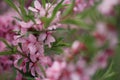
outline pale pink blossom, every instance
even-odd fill
[[[48,68],[46,72],[47,73],[47,77],[54,80],[58,80],[60,75],[61,75],[62,70],[66,67],[66,63],[65,62],[61,62],[55,61],[51,67],[52,68]]]
[[[27,22],[21,21],[17,22],[20,24],[22,28],[31,28],[32,27],[34,23],[31,21]]]
[[[47,46],[51,47],[51,43],[55,42],[55,38],[49,33],[42,33],[39,35],[39,39],[37,40],[42,41],[43,41],[45,45],[49,45]]]
[[[109,14],[113,9],[113,7],[119,3],[119,0],[111,0],[113,1],[106,0],[102,0],[102,2],[98,7],[98,11],[99,11],[103,14]]]

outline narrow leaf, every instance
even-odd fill
[[[54,9],[51,17],[47,19],[49,20],[45,21],[48,23],[45,23],[45,28],[48,27],[55,17],[57,13],[62,6],[62,4],[64,0],[61,0],[60,4],[59,2],[58,4]]]
[[[72,2],[69,6],[68,4],[68,10],[67,8],[63,15],[64,18],[66,16],[73,12],[73,9],[75,4],[75,0],[72,0]]]
[[[19,11],[15,4],[14,5],[13,0],[4,0],[7,4],[19,13]]]
[[[5,39],[0,37],[0,41],[2,41],[8,48],[12,49],[12,48]]]
[[[2,51],[4,52],[0,52],[0,55],[7,55],[16,54],[12,51]]]
[[[41,0],[43,6],[45,9],[46,1],[46,0]]]

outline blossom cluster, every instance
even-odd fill
[[[94,40],[93,46],[96,48],[95,55],[91,59],[89,55],[89,47],[86,42],[78,40],[75,40],[71,46],[63,48],[61,53],[60,55],[54,54],[54,52],[51,54],[46,55],[46,49],[52,49],[54,45],[58,40],[55,36],[55,35],[59,29],[66,29],[66,25],[67,26],[71,29],[82,29],[77,27],[79,26],[79,22],[75,22],[67,23],[67,20],[76,18],[76,15],[81,13],[83,12],[90,7],[94,6],[97,1],[93,0],[62,0],[58,0],[52,3],[49,2],[45,3],[45,5],[40,2],[45,1],[34,0],[36,1],[33,1],[34,6],[27,6],[27,9],[25,8],[26,13],[31,13],[33,14],[30,19],[31,20],[25,21],[21,15],[18,16],[17,13],[10,13],[0,16],[0,55],[8,54],[12,54],[9,56],[1,56],[0,59],[0,73],[5,70],[12,70],[10,69],[12,66],[16,69],[17,73],[15,80],[27,80],[28,77],[35,80],[91,80],[94,75],[98,70],[103,69],[107,66],[107,62],[109,57],[114,53],[116,46],[118,42],[116,28],[113,24],[108,23],[100,21],[99,20],[96,24],[95,22],[95,28],[87,33],[90,37],[91,36]],[[103,0],[97,7],[99,12],[104,15],[109,14],[110,14],[113,9],[113,7],[119,3],[119,0],[114,0],[116,1],[111,2],[107,0]],[[108,6],[105,11],[103,7],[107,5],[105,4],[109,5]],[[85,29],[82,34],[84,34],[87,30]],[[15,16],[15,15],[19,17],[21,18],[12,17]],[[107,47],[103,47],[107,45]]]

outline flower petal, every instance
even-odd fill
[[[29,41],[34,43],[35,41],[36,43],[36,37],[34,35],[30,34],[29,37]]]
[[[30,49],[30,54],[35,54],[35,53],[37,50],[35,45],[31,43],[28,45],[29,51]]]
[[[50,43],[55,42],[55,38],[53,36],[49,35],[48,34],[47,41],[46,39],[45,44],[49,46],[50,47],[51,47]]]
[[[44,33],[40,34],[40,35],[38,39],[40,41],[44,41],[47,35]]]
[[[36,8],[30,7],[28,9],[33,12],[38,12],[38,10],[34,9]]]
[[[35,75],[35,68],[33,66],[31,69],[31,73],[34,77]]]
[[[41,6],[40,2],[37,0],[35,0],[34,5],[36,9],[40,10]]]

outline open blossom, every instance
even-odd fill
[[[41,72],[40,68],[39,64],[40,64],[42,63],[38,63],[40,62],[38,60],[38,62],[30,63],[29,68],[31,72],[32,75],[35,76],[37,76],[34,74],[36,74],[43,77],[42,70]]]
[[[21,27],[26,28],[31,28],[32,27],[34,23],[31,21],[27,22],[21,21],[19,21],[19,25],[20,23]]]
[[[66,67],[66,63],[65,62],[61,62],[55,61],[52,66],[53,67],[49,68],[46,72],[47,72],[47,77],[51,79],[56,80],[58,79],[60,75],[62,70]]]
[[[98,10],[103,14],[108,14],[112,11],[114,6],[119,3],[119,0],[111,0],[113,1],[106,0],[102,0],[102,3],[98,6]]]
[[[15,26],[14,22],[15,22],[11,16],[15,14],[10,12],[9,13],[2,15],[0,15],[0,38],[2,38],[6,40],[7,43],[8,41],[8,44],[12,44],[13,37],[15,33],[12,31]],[[13,56],[0,56],[0,74],[4,74],[4,72],[8,71],[9,72],[13,71],[12,70],[13,65],[12,67],[13,63]],[[6,50],[8,50],[6,45],[1,39],[0,42],[0,52],[2,52]]]
[[[75,0],[75,5],[73,9],[74,11],[79,13],[80,12],[84,11],[87,7],[94,5],[94,0],[86,0],[88,1],[84,0]],[[64,0],[63,4],[71,4],[71,0]]]
[[[118,43],[117,34],[115,31],[115,30],[110,31],[112,30],[108,28],[112,27],[108,25],[103,22],[98,22],[96,26],[96,29],[93,34],[94,36],[97,40],[96,39],[96,44],[99,44],[96,46],[100,46],[104,44],[105,44],[106,40],[108,40],[110,44],[111,49],[112,48],[116,48],[115,47],[117,44]],[[111,36],[112,36],[112,37],[111,38]],[[114,38],[113,39],[113,37],[114,37]]]
[[[38,28],[38,25],[40,30],[43,29],[43,25],[47,23],[41,22],[43,21],[39,19],[42,17],[47,17],[48,18],[52,17],[53,9],[54,11],[55,6],[57,6],[57,4],[46,3],[45,8],[42,6],[38,0],[35,0],[34,3],[34,7],[29,7],[28,9],[32,11],[33,12],[34,12],[36,20],[35,18],[35,20],[37,24],[36,26],[35,24],[35,28]],[[59,20],[60,22],[61,11],[57,11],[55,18],[53,20],[50,25],[51,26],[59,23],[60,25]]]
[[[86,0],[88,1],[84,0],[76,0],[75,5],[77,6],[74,7],[74,11],[77,12],[81,12],[86,8],[93,5],[94,4],[94,0]]]
[[[51,43],[55,42],[55,38],[48,32],[49,33],[41,33],[39,36],[39,41],[42,41],[46,44],[44,45],[49,45],[47,46],[51,47]]]
[[[47,17],[51,17],[52,12],[54,8],[54,5],[52,5],[49,3],[47,3],[44,9],[38,0],[35,0],[34,3],[34,9],[33,7],[29,7],[28,9],[34,12],[40,13],[38,14],[42,17],[47,16]]]
[[[0,56],[0,74],[2,74],[6,71],[11,71],[13,69],[11,69],[13,62],[14,61],[10,60],[10,56]]]
[[[51,64],[50,58],[46,56],[44,56],[44,45],[43,41],[39,40],[39,42],[36,37],[37,36],[35,36],[31,34],[27,37],[24,36],[23,39],[25,41],[21,41],[22,44],[21,45],[22,49],[21,50],[18,46],[18,49],[25,57],[23,60],[22,57],[18,56],[18,58],[14,61],[14,65],[17,69],[21,70],[25,73],[27,72],[25,71],[29,70],[32,76],[40,76],[44,78],[44,76],[42,72],[40,67],[43,67],[44,70],[46,65],[47,66]],[[19,60],[22,59],[22,62],[20,66],[17,65]],[[48,42],[45,42],[45,44],[49,44],[52,42],[50,41],[49,43],[49,39],[48,37]],[[29,64],[29,68],[27,69],[26,68],[28,62]],[[39,38],[42,39],[42,37]]]
[[[89,44],[80,38],[81,41],[75,40],[71,47],[64,48],[62,54],[59,55],[53,54],[55,52],[51,50],[53,49],[54,51],[54,48],[59,51],[59,45],[61,51],[61,46],[67,45],[61,42],[63,41],[60,41],[59,43],[59,39],[56,38],[61,36],[59,36],[59,33],[55,38],[52,34],[55,32],[57,32],[57,28],[64,26],[64,25],[68,27],[70,26],[74,27],[74,26],[68,23],[69,24],[64,24],[63,25],[64,21],[63,19],[63,23],[59,23],[62,21],[62,12],[64,15],[64,11],[66,11],[67,7],[67,5],[71,4],[72,0],[64,0],[62,6],[57,12],[53,19],[48,26],[45,26],[45,24],[44,19],[50,19],[55,8],[59,3],[62,0],[58,0],[53,3],[46,2],[45,7],[43,7],[39,0],[34,0],[33,7],[28,7],[28,10],[32,11],[34,15],[34,19],[35,23],[31,21],[26,22],[24,21],[19,21],[17,22],[10,18],[8,15],[5,17],[0,16],[0,37],[5,39],[10,45],[11,46],[17,48],[16,52],[17,53],[12,56],[1,56],[0,59],[0,74],[7,70],[11,70],[12,65],[17,71],[17,73],[16,80],[27,80],[26,78],[28,77],[33,78],[36,80],[91,80],[94,75],[98,70],[106,68],[108,59],[114,52],[114,50],[118,42],[116,30],[114,26],[115,25],[108,24],[104,22],[97,22],[96,27],[93,31],[89,36],[93,38],[94,42]],[[94,5],[94,0],[75,0],[75,4],[73,8],[73,13],[75,14],[69,16],[65,16],[65,21],[70,18],[72,19],[77,14],[83,11],[90,6]],[[103,0],[102,4],[99,5],[98,10],[102,13],[109,13],[118,2],[118,0],[114,0],[110,2],[109,0]],[[0,51],[3,51],[8,49],[5,44],[1,41],[0,42]],[[91,50],[91,44],[92,44],[93,49],[95,46],[96,50],[95,51],[89,50],[89,47]],[[108,46],[101,50],[101,46],[103,48],[106,43],[107,41]],[[89,52],[95,54],[94,57],[89,56]],[[83,34],[84,33],[88,32],[89,35],[89,30],[83,30]],[[52,54],[47,55],[47,54],[49,50]],[[106,5],[107,5],[106,9],[102,8]],[[71,39],[74,35],[70,35]],[[74,18],[73,21],[76,25],[76,21],[74,22]],[[53,48],[52,45],[56,45]],[[14,50],[10,48],[10,50],[14,51]],[[48,47],[50,49],[47,51]],[[76,29],[80,29],[78,28],[73,28]],[[56,43],[54,42],[58,40]],[[66,31],[65,34],[66,36]],[[10,58],[12,57],[13,59]]]
[[[43,8],[38,0],[35,0],[34,3],[34,9],[33,7],[29,7],[28,9],[34,12],[40,12],[40,16],[45,16],[45,12],[44,8]]]
[[[2,42],[0,42],[0,47],[1,45],[0,50],[0,51],[4,51],[6,49],[6,45]]]

